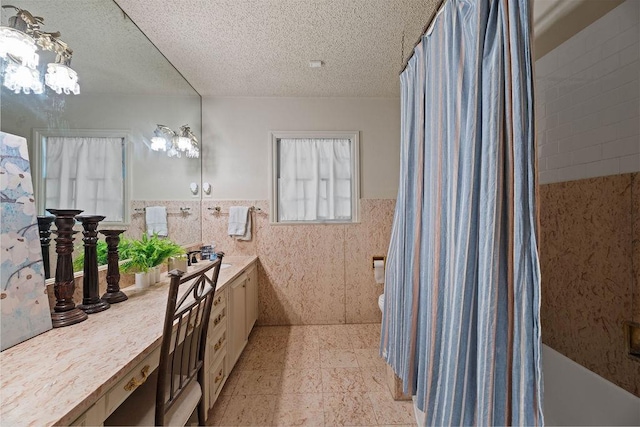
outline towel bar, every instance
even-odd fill
[[[215,211],[215,213],[221,213],[221,208],[220,206],[216,206],[214,207],[209,207],[207,208],[208,210]],[[249,211],[261,212],[262,210],[260,207],[252,206],[250,208],[249,206]]]
[[[167,214],[174,214],[178,213],[183,214],[190,214],[191,212],[190,213],[191,208],[189,207],[179,207],[179,211],[175,212],[167,211]],[[134,214],[140,214],[146,211],[146,208],[134,208]]]

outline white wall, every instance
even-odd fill
[[[295,130],[325,131],[360,130],[361,198],[396,198],[399,175],[400,124],[400,98],[288,98],[204,97],[203,102],[203,138],[204,142],[203,181],[212,183],[212,198],[224,200],[267,200],[269,196],[269,132]]]
[[[2,131],[22,136],[32,143],[32,128],[66,129],[125,129],[129,131],[133,148],[132,181],[132,189],[131,198],[141,200],[193,200],[188,184],[193,181],[200,183],[200,160],[183,158],[179,159],[169,159],[165,153],[151,151],[147,144],[158,122],[177,130],[182,124],[188,124],[199,133],[201,116],[199,96],[186,96],[106,94],[85,94],[65,96],[60,103],[60,98],[31,95],[14,95],[3,90],[1,117],[1,125]]]
[[[541,184],[640,171],[640,26],[640,1],[628,0],[537,61],[536,66],[536,117],[540,180]]]

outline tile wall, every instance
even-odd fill
[[[216,249],[231,255],[257,254],[259,258],[259,292],[260,310],[258,323],[262,325],[284,325],[362,323],[381,322],[381,314],[377,304],[378,297],[383,291],[383,285],[376,284],[373,277],[372,256],[377,255],[385,256],[388,248],[396,199],[361,199],[361,223],[342,225],[286,225],[270,224],[268,202],[243,200],[225,201],[204,201],[202,206],[203,240],[206,244],[216,242]],[[231,205],[257,206],[262,210],[253,214],[253,240],[246,242],[238,241],[227,236],[228,210]],[[221,208],[219,213],[211,209],[217,206]]]
[[[536,76],[536,118],[540,179],[542,184],[640,171],[640,1],[628,0],[537,61],[535,66]]]
[[[124,236],[135,239],[139,239],[142,235],[145,229],[145,213],[142,209],[148,206],[164,206],[167,210],[167,217],[168,235],[172,240],[181,245],[189,245],[193,243],[199,243],[201,240],[200,227],[201,204],[199,197],[193,200],[183,201],[131,200],[130,207],[131,221]]]
[[[544,343],[601,376],[640,397],[640,361],[628,355],[623,324],[635,317],[638,322],[638,306],[640,299],[637,265],[640,254],[638,218],[640,214],[640,173],[602,177],[544,185],[540,187],[541,233],[540,258],[542,277],[542,338]]]

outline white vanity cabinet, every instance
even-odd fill
[[[206,371],[205,375],[204,400],[209,408],[212,407],[227,376],[228,372],[226,369],[227,343],[227,317],[228,309],[227,305],[228,293],[227,288],[216,292],[212,305],[212,309],[209,322],[205,360]]]
[[[229,323],[228,327],[229,333],[228,367],[230,371],[236,363],[248,341],[248,337],[257,319],[258,309],[258,297],[257,274],[256,264],[252,263],[229,286]]]
[[[230,297],[230,311],[229,330],[230,334],[229,363],[231,369],[237,361],[247,342],[246,323],[246,293],[247,278],[245,272],[232,283],[229,287]]]
[[[237,362],[248,341],[248,337],[257,319],[258,311],[258,298],[257,265],[255,261],[248,265],[216,294],[209,325],[209,334],[207,348],[207,371],[205,375],[207,382],[205,393],[205,399],[210,409],[215,402],[229,374]]]
[[[246,297],[246,332],[247,338],[250,333],[258,318],[258,282],[257,267],[255,263],[247,268]]]

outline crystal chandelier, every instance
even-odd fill
[[[55,62],[48,64],[44,80],[44,84],[59,94],[79,94],[78,74],[70,66],[72,51],[67,44],[59,40],[60,32],[50,33],[39,30],[44,21],[42,17],[33,16],[30,12],[10,5],[5,5],[1,8],[10,8],[16,10],[16,15],[9,19],[9,26],[0,26],[0,57],[3,61],[2,68],[3,85],[17,94],[21,92],[27,94],[32,93],[39,94],[43,93],[44,87],[38,66],[39,60],[38,48],[42,51],[50,51],[56,54]]]
[[[180,158],[184,152],[188,158],[199,158],[199,153],[198,140],[187,124],[180,127],[180,131],[176,132],[166,126],[158,124],[154,132],[154,137],[151,138],[151,143],[150,148],[154,151],[165,151],[169,157],[175,157]]]

